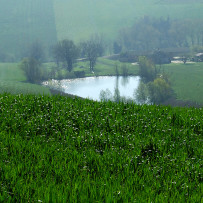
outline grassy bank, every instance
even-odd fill
[[[0,148],[1,152],[0,161],[0,202],[7,202],[103,202],[200,202],[202,185],[201,178],[202,153],[201,140],[203,133],[203,110],[192,108],[175,108],[159,106],[141,106],[129,104],[102,103],[85,100],[71,99],[66,97],[26,96],[20,95],[16,96],[6,95],[0,95]]]
[[[48,88],[44,87],[40,85],[28,83],[26,82],[26,78],[23,71],[21,69],[17,63],[0,63],[0,93],[4,93],[5,92],[15,94],[46,94],[50,95],[51,94]]]
[[[131,75],[137,75],[138,73],[138,66],[133,65],[129,63],[124,63],[117,61],[107,59],[103,58],[98,58],[96,65],[94,69],[94,73],[90,72],[89,66],[89,62],[88,61],[84,62],[80,62],[76,65],[74,70],[79,71],[85,71],[85,76],[97,76],[116,75],[116,67],[117,65],[119,75],[123,75],[123,67],[125,66],[128,70],[128,74]]]

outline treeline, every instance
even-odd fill
[[[195,20],[197,19],[171,20],[169,17],[165,19],[160,17],[159,19],[146,16],[136,21],[132,27],[128,28],[124,28],[120,30],[118,36],[118,40],[114,44],[114,53],[117,53],[122,50],[130,50],[143,51],[147,51],[159,48],[180,47],[192,47],[196,45],[203,46],[203,20],[201,19]]]

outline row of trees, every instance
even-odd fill
[[[90,61],[89,62],[90,71],[93,71],[98,57],[103,55],[104,51],[104,44],[102,38],[97,35],[95,35],[90,39],[80,43],[79,45],[75,45],[73,41],[71,40],[63,40],[59,42],[54,46],[52,50],[53,55],[58,67],[60,64],[60,62],[66,64],[66,67],[69,72],[71,72],[73,68],[73,63],[75,63],[77,58],[85,58]]]
[[[114,53],[118,53],[122,47],[126,50],[148,51],[159,48],[178,47],[186,47],[198,45],[203,47],[203,23],[202,19],[197,20],[193,19],[187,20],[172,20],[169,18],[166,19],[162,18],[159,19],[146,16],[135,22],[133,26],[129,28],[125,28],[119,31],[119,35],[118,39],[114,44]]]
[[[77,45],[71,40],[66,39],[60,41],[55,45],[51,48],[51,53],[57,65],[57,70],[61,68],[61,66],[66,68],[67,71],[70,72],[73,70],[73,64],[77,62],[77,59],[82,58],[86,58],[84,59],[89,60],[89,65],[90,71],[94,72],[94,68],[98,57],[103,55],[104,51],[104,45],[102,37],[101,37],[97,35],[93,36],[88,40],[82,42],[78,45]],[[22,60],[21,62],[21,66],[25,73],[29,82],[38,82],[42,77],[41,67],[43,62],[44,62],[45,56],[43,46],[37,41],[33,43],[29,50],[27,54],[27,57]],[[54,72],[56,71],[55,69]]]

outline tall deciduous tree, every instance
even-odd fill
[[[84,52],[84,56],[89,60],[90,67],[90,71],[94,71],[94,67],[96,63],[98,57],[103,55],[104,51],[104,43],[102,39],[103,38],[97,35],[95,35],[90,38],[90,39],[86,41],[81,43],[82,51],[83,54]]]
[[[54,48],[53,52],[56,59],[66,63],[68,72],[71,72],[73,68],[73,64],[75,60],[79,55],[79,49],[74,43],[72,40],[63,40],[59,42],[58,43]]]
[[[152,61],[147,58],[148,57],[142,56],[140,57],[139,58],[139,75],[148,82],[148,81],[152,81],[156,78],[157,74],[157,70],[155,66]]]

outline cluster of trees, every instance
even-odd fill
[[[62,67],[65,67],[68,72],[71,72],[73,69],[73,64],[76,63],[78,58],[86,58],[86,60],[89,60],[89,67],[91,72],[93,72],[98,57],[103,55],[105,48],[104,50],[104,45],[103,38],[97,35],[94,35],[88,40],[82,42],[78,45],[77,45],[71,40],[66,39],[60,41],[55,45],[51,48],[52,57],[53,57],[57,65],[56,70],[54,70],[54,72],[58,70]],[[44,50],[42,44],[37,41],[37,42],[33,43],[29,50],[27,54],[27,57],[25,58],[21,61],[21,66],[25,73],[29,82],[36,82],[40,81],[41,78],[42,80],[42,70],[41,72],[42,63],[45,59],[45,55]],[[77,72],[76,71],[77,76],[82,74]]]
[[[165,19],[163,18],[157,19],[146,16],[139,20],[130,28],[125,28],[121,30],[120,29],[118,41],[114,45],[114,51],[116,54],[121,46],[126,50],[148,51],[159,48],[178,47],[186,47],[198,45],[203,47],[203,23],[202,19],[196,20],[172,20],[169,18]]]
[[[85,58],[90,61],[89,62],[90,71],[93,71],[98,57],[103,55],[104,51],[104,45],[102,37],[95,35],[90,38],[90,39],[80,43],[79,45],[75,45],[73,41],[71,40],[63,40],[57,43],[53,48],[53,55],[58,67],[61,63],[65,63],[68,71],[71,72],[73,68],[73,63],[75,63],[77,58]]]
[[[139,103],[145,103],[145,102],[150,100],[150,102],[157,104],[159,104],[165,101],[174,95],[173,94],[173,93],[170,82],[167,75],[165,73],[161,73],[160,69],[158,69],[150,59],[144,56],[140,56],[142,57],[139,57],[139,74],[142,80],[135,95]]]

